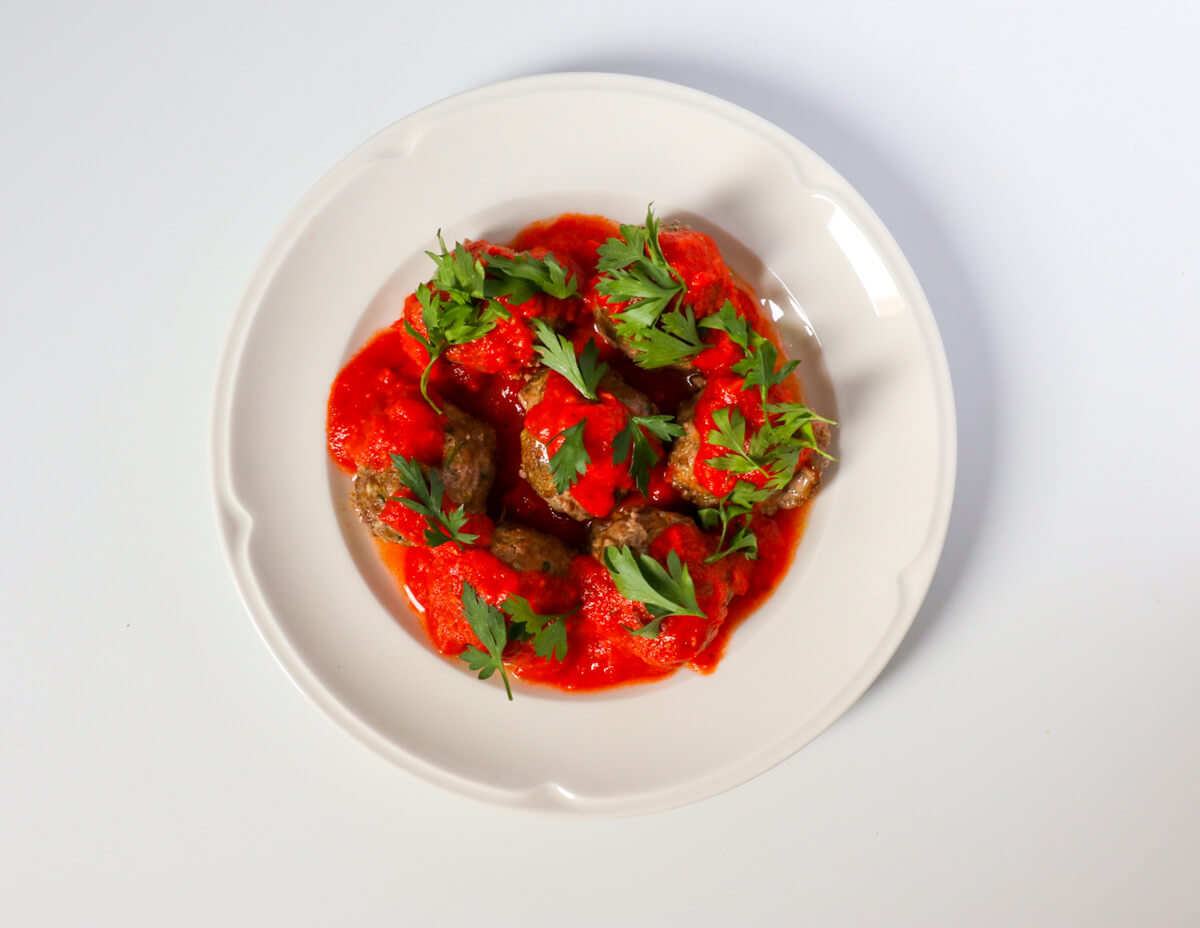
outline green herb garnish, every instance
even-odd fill
[[[539,292],[561,299],[579,296],[575,278],[568,279],[566,270],[558,264],[551,253],[542,258],[519,254],[512,258],[489,254],[484,256],[486,279],[484,285],[485,295],[491,298],[504,296],[513,305],[523,304]]]
[[[801,451],[811,449],[826,457],[831,457],[818,446],[812,425],[818,421],[834,424],[798,402],[765,405],[767,420],[747,441],[747,422],[736,406],[715,410],[712,415],[714,426],[705,438],[708,443],[725,449],[731,453],[705,461],[709,466],[738,474],[746,474],[759,471],[767,475],[770,488],[783,489],[794,474]]]
[[[549,469],[553,478],[556,491],[560,494],[566,493],[586,471],[590,458],[583,441],[586,420],[581,421],[559,433],[563,440],[559,447],[549,459]]]
[[[428,394],[428,380],[435,362],[448,347],[469,343],[489,333],[500,318],[507,318],[511,315],[500,303],[485,298],[485,265],[458,242],[449,253],[439,230],[438,237],[441,253],[425,252],[437,265],[431,286],[423,283],[416,288],[416,296],[422,308],[422,321],[427,332],[423,337],[407,319],[403,322],[407,332],[426,348],[430,358],[420,378],[420,392],[432,408],[441,415],[442,411]]]
[[[516,594],[510,594],[502,604],[501,608],[513,620],[509,630],[510,639],[516,641],[532,641],[535,655],[548,660],[552,657],[560,663],[566,658],[568,645],[565,621],[573,612],[545,615],[534,612],[528,600]]]
[[[705,439],[709,444],[726,449],[732,453],[716,458],[710,458],[705,462],[715,468],[741,474],[767,469],[768,463],[751,455],[745,448],[747,423],[744,417],[736,407],[726,407],[714,411],[712,415],[714,426]]]
[[[648,494],[649,469],[658,463],[661,457],[647,437],[643,429],[647,430],[664,442],[683,435],[683,429],[668,415],[637,416],[630,415],[625,425],[615,438],[613,444],[613,463],[618,465],[631,455],[630,473],[643,496]]]
[[[449,252],[439,229],[438,237],[441,253],[425,252],[437,266],[431,285],[422,283],[416,290],[426,334],[422,336],[406,319],[404,323],[407,332],[425,347],[430,357],[420,381],[421,392],[431,407],[441,415],[442,411],[428,395],[428,381],[433,365],[447,348],[472,342],[490,333],[501,318],[511,318],[511,314],[496,298],[504,297],[515,306],[527,302],[538,290],[560,298],[578,296],[575,279],[567,279],[565,271],[550,254],[543,259],[521,254],[511,258],[493,255],[474,256],[460,242]]]
[[[699,327],[725,332],[732,341],[748,353],[752,351],[766,339],[749,326],[749,322],[739,314],[731,301],[726,300],[718,312],[701,320]]]
[[[426,519],[425,542],[429,547],[451,542],[461,545],[470,545],[478,539],[477,535],[461,531],[469,518],[462,504],[447,512],[443,511],[444,485],[439,472],[435,469],[429,470],[428,478],[417,460],[391,454],[392,463],[402,483],[416,498],[394,496],[389,499],[417,512]]]
[[[613,321],[619,335],[631,341],[639,351],[634,360],[638,366],[648,369],[656,369],[673,365],[696,355],[707,348],[698,330],[693,311],[689,306],[664,312],[659,318],[656,326],[647,328],[626,318],[626,312],[614,316]]]
[[[807,447],[830,459],[828,454],[818,446],[813,429],[814,422],[835,423],[818,415],[802,403],[769,403],[768,398],[770,389],[783,384],[792,374],[800,362],[789,361],[778,367],[779,353],[774,344],[751,328],[745,319],[739,316],[728,300],[715,315],[702,319],[701,327],[724,331],[747,355],[732,366],[732,371],[744,378],[744,389],[757,387],[766,422],[746,441],[747,423],[736,408],[717,410],[713,415],[714,427],[704,440],[728,450],[730,454],[708,460],[709,466],[741,474],[762,471],[770,478],[772,487],[782,489],[793,476],[801,452]]]
[[[544,365],[562,375],[585,397],[594,401],[598,399],[597,389],[608,368],[607,364],[598,361],[598,350],[594,341],[590,339],[580,355],[576,354],[574,345],[570,339],[558,334],[543,320],[535,319],[533,323],[538,343],[536,349]]]
[[[731,554],[742,552],[749,560],[757,559],[758,553],[757,538],[746,522],[756,504],[764,501],[774,494],[774,490],[756,487],[750,483],[739,479],[730,492],[720,499],[716,507],[700,509],[697,514],[703,527],[708,530],[713,530],[720,525],[720,535],[717,550],[706,559],[706,563],[714,563]],[[741,519],[741,524],[736,526],[732,535],[728,534],[735,521]]]
[[[744,417],[735,406],[714,410],[712,415],[714,426],[705,439],[708,443],[727,450],[729,454],[709,459],[705,462],[712,467],[738,474],[761,472],[767,475],[770,485],[781,490],[792,476],[786,465],[789,457],[798,458],[798,447],[794,457],[790,454],[791,450],[787,445],[771,445],[772,431],[766,424],[756,432],[748,444],[746,439],[747,423]]]
[[[609,301],[630,303],[621,312],[647,328],[651,327],[670,304],[685,292],[685,285],[664,257],[659,240],[659,224],[649,204],[644,226],[624,225],[619,226],[621,239],[611,238],[598,248],[599,259],[597,268],[604,276],[596,287]]]
[[[702,351],[704,347],[693,312],[680,306],[687,289],[684,282],[664,257],[659,239],[659,224],[650,205],[644,226],[620,225],[620,238],[610,238],[598,249],[600,278],[596,289],[610,302],[628,304],[613,316],[613,323],[621,337],[626,339],[639,351],[634,362],[645,368],[658,368],[677,363]]]
[[[767,394],[770,388],[781,384],[789,377],[799,364],[796,360],[789,361],[777,370],[778,351],[770,341],[763,339],[746,357],[732,366],[733,372],[745,378],[745,388],[759,386],[764,406],[767,402]]]
[[[510,683],[503,662],[503,653],[508,641],[508,629],[502,612],[481,598],[470,584],[464,581],[462,587],[462,603],[465,616],[472,630],[486,650],[470,645],[458,656],[468,664],[471,670],[477,672],[479,679],[487,679],[498,670],[501,675],[509,701],[513,699]]]
[[[628,600],[642,604],[654,618],[638,629],[626,628],[631,634],[651,638],[657,638],[662,619],[674,615],[704,616],[697,603],[694,585],[687,568],[673,549],[668,554],[666,568],[647,554],[636,554],[627,546],[619,547],[611,546],[604,549],[604,563],[619,593]]]

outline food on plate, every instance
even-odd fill
[[[480,240],[447,244],[439,232],[432,276],[407,297],[401,317],[360,348],[331,385],[326,435],[332,460],[350,477],[349,501],[412,601],[435,649],[463,660],[481,679],[499,675],[511,699],[511,677],[568,690],[587,690],[657,679],[685,665],[705,673],[715,669],[732,628],[766,598],[787,569],[829,455],[832,423],[805,405],[794,362],[785,358],[751,290],[729,269],[712,237],[676,223],[661,224],[650,209],[643,225],[618,224],[602,217],[569,214],[530,224],[508,245]]]
[[[701,507],[715,507],[741,483],[740,491],[754,495],[767,515],[781,508],[796,508],[811,498],[818,488],[831,436],[829,425],[801,404],[787,402],[786,395],[774,385],[767,390],[754,390],[745,377],[725,375],[712,379],[678,411],[678,421],[684,433],[674,445],[669,460],[670,481],[685,498]],[[795,475],[781,487],[766,475],[781,471]],[[807,444],[797,449],[790,437],[798,430],[806,430]],[[722,469],[720,465],[731,454],[738,459],[740,470]],[[770,421],[765,410],[771,410]]]
[[[621,508],[608,519],[593,521],[589,528],[589,549],[594,557],[603,561],[603,552],[607,547],[629,548],[636,554],[644,554],[655,539],[665,530],[673,525],[694,524],[688,516],[680,513],[643,504]]]
[[[606,517],[619,499],[635,488],[634,457],[632,446],[624,455],[616,455],[616,446],[634,429],[657,430],[657,434],[675,430],[668,417],[660,416],[650,400],[599,365],[595,369],[600,375],[592,386],[581,380],[578,387],[556,370],[546,369],[531,377],[518,395],[527,413],[521,435],[521,474],[552,509],[579,520]],[[643,434],[645,442],[654,442],[655,454],[661,457],[662,451],[658,437]],[[578,366],[587,368],[586,360],[595,351],[586,347]],[[567,340],[563,349],[572,362],[576,361],[571,343]]]
[[[698,324],[738,298],[739,291],[711,236],[672,223],[662,230],[651,214],[642,228],[623,226],[621,237],[611,239],[598,249],[597,273],[585,297],[595,317],[598,329],[638,365],[649,369],[672,367],[687,371],[723,368],[737,360],[718,351],[720,338]]]
[[[440,487],[448,499],[461,502],[466,511],[477,513],[483,512],[492,482],[496,442],[493,427],[468,415],[450,403],[446,403],[443,416],[429,429],[441,431],[443,437],[440,461],[436,466],[421,465],[422,484],[426,478]],[[406,535],[400,521],[407,522],[409,530],[414,527],[411,516],[406,516],[399,502],[391,502],[399,496],[415,499],[414,491],[402,479],[401,470],[389,460],[388,465],[377,469],[360,463],[354,477],[352,499],[356,513],[376,536],[387,542],[419,545],[424,532],[422,523],[416,523],[417,534]]]
[[[520,524],[512,523],[500,523],[492,532],[489,548],[496,557],[515,570],[524,571],[537,570],[558,576],[565,576],[569,573],[571,561],[575,552],[557,537]]]

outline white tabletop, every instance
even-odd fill
[[[738,3],[714,5],[617,0],[578,8],[527,3],[392,4],[11,4],[0,30],[0,378],[6,403],[0,535],[0,924],[309,924],[402,925],[823,924],[832,925],[1195,924],[1200,917],[1200,542],[1199,423],[1200,268],[1197,6],[1190,3]],[[946,553],[916,624],[884,675],[846,716],[801,753],[741,788],[672,813],[599,822],[516,815],[444,793],[387,764],[327,721],[277,668],[239,601],[219,548],[208,478],[208,417],[217,361],[245,280],[276,227],[305,190],[342,155],[396,118],[450,93],[511,76],[553,70],[623,70],[686,83],[750,108],[795,134],[845,174],[889,225],[923,283],[944,336],[959,409],[959,482]]]

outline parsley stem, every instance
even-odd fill
[[[722,522],[722,527],[716,552],[704,560],[706,564],[716,563],[722,559],[731,552],[724,550],[725,541],[729,525],[731,520],[723,500],[718,511]]]
[[[444,415],[444,411],[430,398],[428,391],[428,382],[433,367],[441,352],[435,355],[431,355],[430,359],[423,372],[420,381],[420,392],[432,409],[439,415]]]

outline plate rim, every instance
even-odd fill
[[[537,74],[490,83],[435,101],[396,120],[354,147],[306,191],[275,231],[254,268],[227,331],[217,372],[209,418],[210,481],[223,554],[241,599],[260,637],[288,678],[340,728],[384,758],[435,785],[488,804],[555,815],[609,817],[652,813],[689,804],[729,790],[771,769],[813,741],[857,702],[884,669],[911,627],[932,582],[948,532],[957,475],[957,426],[952,380],[942,340],[924,290],[894,237],[857,190],[818,154],[781,127],[733,102],[688,86],[645,76],[609,72],[571,71]],[[579,92],[623,90],[713,111],[724,120],[746,127],[789,154],[800,153],[832,177],[886,261],[911,307],[931,374],[938,416],[940,473],[926,539],[896,579],[901,601],[887,631],[856,672],[802,728],[789,732],[757,751],[682,783],[646,792],[609,797],[576,797],[555,784],[545,783],[524,792],[507,791],[455,773],[412,754],[362,720],[315,673],[287,637],[272,609],[266,604],[245,554],[252,525],[251,514],[233,493],[230,430],[236,379],[252,323],[275,274],[302,232],[305,219],[338,188],[380,138],[421,117],[451,112],[456,107],[555,87]]]

